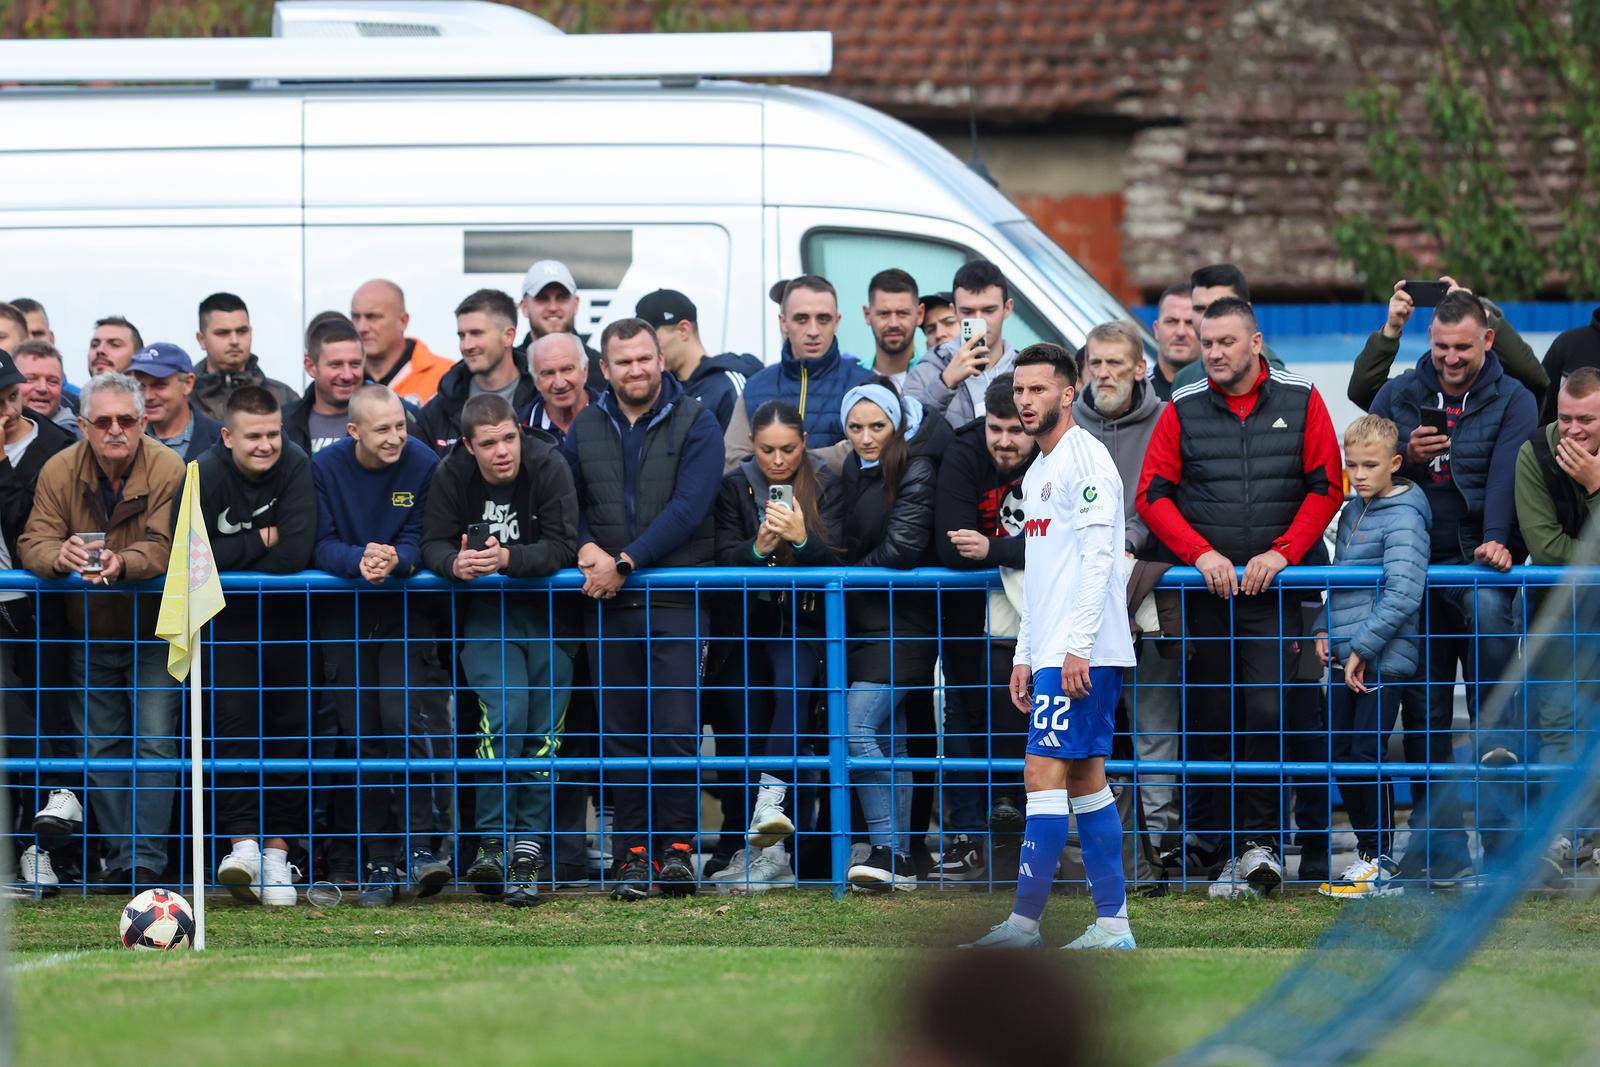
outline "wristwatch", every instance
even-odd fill
[[[625,578],[632,574],[634,567],[632,562],[624,558],[618,558],[616,562],[616,569],[619,574]]]

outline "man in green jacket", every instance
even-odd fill
[[[1592,562],[1592,553],[1580,552],[1581,537],[1600,500],[1600,369],[1585,367],[1574,370],[1558,388],[1556,421],[1542,428],[1518,451],[1514,497],[1518,521],[1534,565],[1563,566]],[[1571,639],[1571,631],[1592,632],[1595,628],[1595,589],[1576,589],[1572,605],[1559,589],[1529,589],[1539,610],[1530,610],[1531,624],[1526,656],[1532,705],[1541,739],[1540,762],[1561,762],[1571,758],[1575,730],[1591,730],[1592,724],[1575,722],[1575,709],[1596,707],[1593,682],[1580,682],[1575,696],[1572,680],[1596,678],[1593,644]],[[1566,831],[1572,836],[1559,836],[1546,850],[1547,879],[1555,882],[1573,873],[1575,831]],[[1594,827],[1599,815],[1592,807],[1579,816],[1579,825]],[[1579,842],[1578,858],[1586,858],[1596,842]],[[1542,630],[1550,640],[1538,639]]]
[[[1412,298],[1403,289],[1405,281],[1396,281],[1388,307],[1388,316],[1382,328],[1371,335],[1354,365],[1347,391],[1348,399],[1366,412],[1388,378],[1399,349],[1401,334],[1414,309]],[[1494,350],[1507,374],[1527,387],[1541,404],[1550,379],[1531,348],[1511,327],[1497,307],[1485,299],[1484,304],[1489,314],[1489,326],[1494,332]],[[1438,280],[1448,283],[1451,291],[1465,288],[1448,276],[1441,276]]]

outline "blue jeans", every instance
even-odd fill
[[[136,650],[130,643],[89,642],[86,673],[84,644],[73,644],[69,650],[70,693],[68,707],[74,729],[84,731],[88,759],[175,758],[179,755],[178,712],[181,694],[176,681],[167,673],[167,643],[140,641]],[[88,774],[90,805],[103,838],[105,863],[110,870],[144,869],[157,872],[165,871],[176,774],[168,771],[140,771],[135,776],[123,771],[93,771]]]
[[[477,696],[479,715],[475,729],[477,759],[556,756],[560,746],[573,675],[572,659],[565,646],[551,639],[544,602],[514,602],[507,598],[500,602],[471,604],[464,619],[461,658],[464,675]],[[483,837],[498,837],[508,830],[513,841],[543,837],[551,832],[552,776],[540,771],[507,771],[484,774],[475,790],[474,829]]]
[[[894,689],[889,683],[858,681],[851,684],[847,704],[850,755],[854,757],[881,758],[887,755],[886,748],[892,749],[893,756],[902,757],[907,754],[905,714],[902,706],[907,691]],[[909,854],[912,792],[912,776],[909,771],[857,770],[852,772],[872,847],[888,847],[899,853]]]

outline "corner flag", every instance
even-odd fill
[[[201,510],[198,462],[189,462],[156,627],[156,636],[169,641],[168,671],[174,678],[181,681],[188,676],[197,635],[202,626],[226,606]]]

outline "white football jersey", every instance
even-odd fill
[[[1021,626],[1014,662],[1027,663],[1035,670],[1060,667],[1069,653],[1087,658],[1092,667],[1134,666],[1135,654],[1126,605],[1127,566],[1125,557],[1124,490],[1115,463],[1104,445],[1081,427],[1073,426],[1048,455],[1039,454],[1023,480],[1026,548],[1026,572]],[[1086,596],[1086,586],[1104,584],[1100,596]]]

